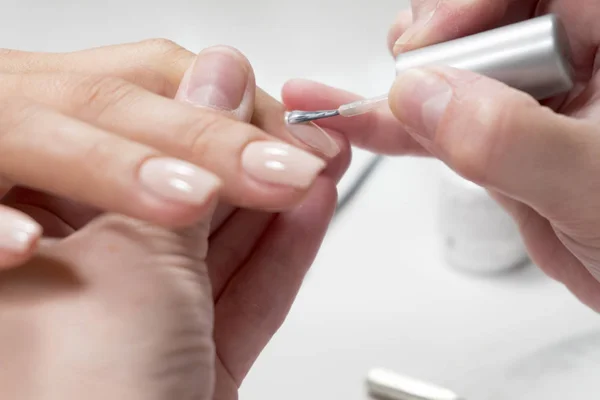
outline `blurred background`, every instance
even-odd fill
[[[543,276],[535,267],[522,262],[523,252],[503,214],[488,202],[484,194],[452,176],[435,161],[410,158],[390,158],[383,161],[333,223],[322,250],[286,323],[260,358],[241,389],[241,399],[290,400],[323,399],[365,400],[364,378],[371,367],[381,367],[446,386],[472,399],[489,399],[502,389],[507,398],[516,399],[523,389],[511,393],[510,384],[526,376],[511,368],[548,349],[561,349],[554,345],[600,331],[600,319],[577,302],[563,287]],[[386,93],[394,76],[393,62],[386,48],[386,34],[397,13],[409,3],[404,0],[258,0],[97,0],[0,0],[0,34],[2,47],[38,51],[65,51],[159,37],[171,39],[195,52],[214,44],[230,44],[242,50],[254,64],[258,84],[277,98],[285,80],[298,77],[314,79],[368,96]],[[373,155],[356,149],[350,172],[340,184],[341,194],[347,193]],[[533,372],[541,376],[549,361],[534,364]],[[563,368],[573,367],[582,356],[577,357],[558,363]]]

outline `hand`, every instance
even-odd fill
[[[446,68],[424,68],[407,72],[398,77],[390,93],[390,112],[381,112],[349,119],[330,119],[321,125],[345,133],[354,143],[373,150],[397,154],[430,154],[440,159],[465,178],[483,186],[507,209],[518,223],[533,261],[552,277],[566,285],[580,300],[600,312],[600,214],[597,206],[600,202],[600,185],[595,178],[600,173],[599,78],[595,61],[600,40],[596,27],[600,12],[595,0],[516,1],[506,0],[442,1],[413,1],[413,9],[402,13],[390,34],[392,51],[397,53],[470,34],[502,24],[550,12],[557,14],[565,24],[572,47],[577,80],[576,88],[570,93],[539,104],[531,97],[490,79],[472,73]],[[310,82],[297,81],[289,83],[284,91],[285,103],[292,108],[332,108],[357,96]]]
[[[200,223],[181,229],[169,229],[116,214],[97,215],[97,211],[46,196],[36,207],[21,207],[48,231],[64,232],[59,239],[43,240],[38,254],[24,265],[0,273],[0,355],[12,361],[0,370],[0,387],[4,396],[17,400],[125,399],[130,400],[212,399],[231,400],[237,398],[237,389],[253,362],[283,321],[309,267],[312,263],[334,211],[336,202],[335,184],[349,164],[349,145],[338,133],[329,132],[336,140],[340,152],[317,179],[298,208],[279,214],[239,209],[221,204],[211,222],[218,193],[214,188],[207,192]],[[236,63],[252,70],[245,58],[228,58],[202,72],[224,81]],[[248,121],[252,117],[253,103],[239,112],[221,112],[225,117]],[[226,100],[238,97],[245,85],[233,85]],[[21,197],[22,189],[14,189],[8,199],[8,207]],[[269,107],[275,107],[275,100],[262,97]]]
[[[234,206],[283,210],[297,205],[306,195],[324,165],[322,160],[334,157],[340,149],[328,135],[313,126],[285,126],[283,106],[255,87],[253,71],[239,52],[223,47],[207,49],[197,56],[169,41],[153,40],[66,54],[46,54],[5,51],[0,58],[0,150],[0,197],[14,185],[37,190],[19,192],[18,202],[35,206],[56,207],[57,199],[50,200],[41,192],[62,197],[72,209],[73,201],[168,226],[181,226],[198,219],[203,211],[205,185],[216,185],[205,172],[213,173],[224,183],[223,200]],[[0,266],[22,261],[31,254],[40,235],[40,227],[21,213],[0,208],[4,224],[0,232]],[[74,209],[64,217],[66,222],[77,225],[78,213]],[[230,117],[253,114],[253,125]],[[229,92],[234,85],[243,85],[244,89],[233,98]],[[225,65],[227,74],[217,75],[208,72]],[[200,107],[208,101],[213,107]],[[185,74],[185,84],[178,88]],[[52,236],[62,232],[45,232]]]

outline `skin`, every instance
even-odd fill
[[[82,209],[82,225],[70,224],[75,232],[65,238],[42,242],[40,252],[23,266],[5,271],[0,282],[0,314],[5,326],[0,346],[12,364],[0,375],[0,387],[6,388],[7,397],[25,399],[103,398],[152,399],[183,399],[236,398],[236,389],[256,357],[283,320],[324,233],[334,208],[336,171],[345,170],[333,161],[327,174],[318,179],[300,208],[275,215],[220,206],[224,216],[214,229],[209,224],[217,198],[200,209],[200,224],[180,229],[169,229],[121,215],[105,214],[92,218]],[[561,14],[568,23],[578,75],[578,88],[571,93],[540,105],[529,97],[491,80],[464,72],[438,68],[426,71],[452,87],[452,97],[429,139],[423,138],[422,114],[424,100],[407,76],[400,76],[390,94],[391,113],[380,112],[350,120],[332,119],[322,125],[341,133],[362,147],[392,154],[417,154],[438,157],[465,177],[489,189],[518,221],[530,252],[538,265],[573,291],[585,303],[600,311],[597,195],[600,191],[592,177],[597,176],[599,142],[595,118],[595,70],[592,56],[596,54],[595,2],[570,1],[547,1],[537,11],[551,10]],[[412,13],[418,19],[400,17],[409,23],[395,31],[405,33],[414,26],[412,39],[397,48],[401,51],[485,29],[495,25],[532,15],[535,2],[464,1],[414,2]],[[317,84],[297,81],[285,86],[284,99],[289,108],[330,108],[357,96]],[[418,22],[421,15],[428,16],[427,7],[439,11],[425,23]]]
[[[307,271],[313,261],[335,209],[337,182],[348,166],[350,156],[348,143],[341,134],[328,130],[341,150],[306,192],[284,212],[257,211],[237,206],[226,193],[237,190],[235,181],[224,182],[222,192],[217,192],[196,210],[196,219],[183,226],[171,227],[112,212],[16,185],[3,197],[4,206],[18,209],[35,219],[53,238],[44,238],[24,262],[11,264],[0,275],[0,354],[11,361],[0,370],[0,386],[6,398],[46,400],[61,399],[236,399],[238,388],[256,358],[284,320]],[[154,43],[135,44],[66,55],[42,55],[9,53],[7,71],[37,74],[44,70],[115,77],[149,88],[159,80],[163,97],[175,97],[185,73],[196,56],[162,40],[157,51]],[[295,143],[280,126],[285,107],[256,88],[256,95],[235,112],[195,109],[198,114],[207,111],[218,114],[232,130],[221,131],[224,136],[238,129],[269,133],[283,141]],[[209,72],[229,76],[230,64]],[[251,72],[250,63],[241,55],[232,63],[241,63]],[[248,122],[263,127],[263,132],[254,128]],[[216,150],[225,159],[230,153]]]
[[[394,54],[452,39],[550,12],[557,14],[565,24],[572,49],[577,85],[570,93],[540,103],[500,83],[472,73],[445,68],[424,68],[399,75],[390,92],[390,109],[350,119],[324,120],[321,125],[344,133],[354,145],[388,154],[408,154],[437,157],[462,176],[486,188],[516,220],[533,261],[551,277],[562,283],[584,303],[596,311],[600,311],[600,216],[597,205],[600,200],[600,188],[595,178],[600,171],[599,84],[596,59],[600,42],[600,32],[597,21],[600,16],[600,4],[593,0],[413,0],[411,10],[403,11],[390,31],[388,42]],[[358,99],[356,95],[309,81],[291,81],[283,90],[284,103],[290,108],[327,109]],[[424,86],[433,81],[451,88],[449,102],[433,125],[430,117],[426,122],[427,107]]]
[[[64,54],[42,54],[4,50],[0,64],[1,103],[0,124],[2,151],[0,159],[0,176],[4,194],[11,185],[25,186],[100,208],[162,225],[179,226],[198,218],[203,211],[192,206],[150,198],[137,188],[135,177],[140,164],[151,157],[168,156],[190,162],[216,175],[224,184],[221,197],[228,203],[241,207],[283,210],[300,203],[309,190],[277,185],[263,184],[240,172],[240,155],[247,144],[256,141],[284,141],[304,150],[314,152],[292,136],[283,123],[283,106],[255,86],[254,75],[243,55],[237,53],[238,59],[248,71],[248,91],[238,113],[245,112],[253,105],[257,123],[249,125],[249,119],[234,118],[218,110],[173,101],[185,72],[194,62],[196,55],[165,39],[141,42]],[[18,154],[29,153],[28,163],[24,165]],[[37,126],[45,126],[44,134],[37,134]]]

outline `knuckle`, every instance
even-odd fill
[[[176,94],[179,86],[175,84],[162,73],[145,66],[141,65],[139,66],[133,66],[129,74],[132,77],[131,82],[135,85],[145,88],[147,90],[164,97],[173,98]]]
[[[219,136],[216,135],[217,132],[224,132],[227,128],[219,116],[209,114],[192,122],[188,128],[183,138],[183,142],[188,144],[188,149],[190,150],[191,154],[194,159],[201,159],[211,154],[215,151],[217,146],[215,138]]]
[[[75,104],[73,104],[73,108],[79,113],[87,115],[93,118],[100,118],[103,113],[111,107],[117,106],[127,100],[132,100],[136,87],[125,80],[109,76],[93,75],[77,79],[72,80],[67,94]]]
[[[153,70],[156,75],[153,76],[160,80],[159,85],[165,85],[162,90],[167,97],[172,97],[176,92],[185,71],[191,64],[195,56],[193,53],[169,39],[149,39],[139,43],[141,59],[139,64],[151,74]]]
[[[152,66],[161,70],[160,66],[172,67],[180,64],[185,60],[185,64],[189,64],[189,61],[195,56],[189,50],[168,39],[150,39],[140,43],[144,50],[146,62]]]
[[[215,159],[219,154],[223,156],[223,151],[231,151],[235,149],[239,151],[251,140],[252,134],[250,129],[245,129],[243,124],[237,124],[227,118],[216,113],[207,113],[191,122],[182,135],[182,142],[185,143],[190,154],[193,159],[200,161],[208,159]]]
[[[161,38],[152,38],[140,42],[140,44],[143,48],[151,50],[149,51],[156,55],[161,55],[179,51],[184,48],[175,42],[169,39]]]

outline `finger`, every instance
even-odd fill
[[[62,318],[35,319],[44,330],[61,332],[59,342],[61,347],[70,344],[75,336],[81,339],[80,345],[86,348],[104,348],[99,357],[87,357],[84,364],[95,370],[103,370],[94,378],[108,388],[114,386],[110,398],[176,398],[211,399],[214,376],[211,372],[214,361],[213,328],[213,305],[203,260],[207,231],[202,224],[183,229],[170,230],[119,215],[105,214],[67,238],[48,248],[27,267],[2,276],[3,287],[14,285],[17,291],[3,290],[3,294],[7,294],[26,311],[41,304],[46,315],[57,311],[71,321],[77,321],[76,332],[66,328]],[[59,385],[44,392],[56,393],[57,398],[69,398],[71,392],[84,390],[85,383],[73,390],[72,386]],[[80,363],[69,359],[48,382],[62,382],[61,373]],[[204,219],[212,214],[213,206],[205,210]],[[121,358],[124,348],[132,357]],[[93,299],[93,307],[80,299]],[[106,332],[110,332],[110,344],[106,340]],[[210,204],[217,202],[215,195]]]
[[[583,303],[595,310],[600,312],[600,275],[588,270],[565,246],[557,236],[555,230],[548,221],[526,205],[496,193],[492,193],[493,197],[508,211],[517,223],[526,246],[533,262],[538,266],[551,278],[563,284]]]
[[[273,214],[243,209],[232,209],[226,206],[221,206],[217,209],[217,213],[213,218],[211,229],[211,248],[208,254],[207,262],[213,290],[213,298],[218,299],[227,283],[253,251],[258,243],[263,238],[263,233],[277,216]],[[350,161],[350,151],[342,151],[339,157],[332,161],[322,175],[337,183],[348,168]],[[349,148],[348,141],[340,139],[339,144],[342,149]],[[240,226],[247,227],[241,230]],[[305,207],[303,202],[300,207]],[[348,155],[343,158],[342,155]]]
[[[335,184],[327,178],[320,178],[302,206],[290,212],[278,215],[265,233],[260,243],[243,269],[234,275],[224,289],[215,307],[215,339],[221,361],[239,384],[264,347],[282,323],[302,283],[304,277],[315,257],[335,209],[336,199]]]
[[[185,73],[177,92],[175,99],[196,107],[206,107],[221,112],[235,120],[246,122],[250,121],[254,108],[256,89],[255,76],[252,66],[245,56],[235,49],[227,46],[215,46],[202,51]]]
[[[2,200],[2,204],[19,210],[25,213],[35,220],[42,226],[45,238],[62,238],[68,236],[88,223],[95,217],[102,213],[102,211],[84,204],[77,203],[69,199],[57,197],[50,194],[45,193],[21,187],[13,187]]]
[[[213,298],[216,302],[220,298],[227,283],[249,257],[259,240],[262,240],[263,233],[275,218],[277,214],[245,209],[232,209],[226,220],[212,234],[210,240],[210,247],[207,257],[208,270],[212,288]]]
[[[89,69],[122,77],[145,87],[159,94],[171,95],[175,86],[180,99],[182,95],[182,88],[188,86],[190,71],[193,64],[201,65],[195,55],[174,43],[163,40],[153,40],[94,50],[92,57],[85,60],[79,55],[73,55]],[[203,51],[200,55],[204,55],[208,52],[228,49],[244,66],[249,73],[252,82],[248,86],[248,93],[234,117],[242,121],[248,121],[248,115],[244,112],[252,112],[252,123],[269,134],[286,142],[327,159],[335,157],[339,152],[335,141],[313,124],[286,126],[284,118],[285,108],[278,102],[262,90],[256,89],[255,99],[250,96],[251,91],[255,89],[254,75],[249,62],[238,50],[221,46],[217,46]],[[118,59],[120,64],[102,62],[102,71],[90,64],[92,59],[103,59],[106,52],[110,52],[112,59]],[[216,70],[210,71],[209,61],[205,60],[206,70],[214,75]]]
[[[34,219],[22,212],[5,206],[0,206],[0,270],[16,267],[27,261],[33,254],[35,250],[42,233],[42,228]]]
[[[218,111],[238,121],[249,122],[253,114],[256,91],[255,75],[252,66],[245,56],[232,47],[216,46],[202,51],[185,73],[179,86],[175,98],[180,101],[191,104],[197,107],[204,107]],[[221,203],[217,208],[211,220],[210,233],[217,231],[233,214],[237,208],[229,204]],[[245,84],[245,90],[243,93],[238,89]],[[229,57],[233,57],[237,62],[233,64]],[[233,104],[235,108],[228,109],[228,104]],[[237,68],[237,63],[241,65],[243,69]],[[208,82],[208,85],[203,85],[203,82]]]
[[[412,1],[412,11],[415,18],[414,23],[398,38],[393,47],[393,53],[397,55],[403,52],[476,33],[503,24],[530,17],[534,14],[537,0],[474,0],[470,1],[458,0],[447,0],[443,1],[431,0]]]
[[[408,9],[400,12],[396,18],[396,19],[389,31],[387,38],[388,48],[393,54],[393,49],[396,42],[412,24],[413,20],[412,9]]]
[[[391,109],[408,131],[426,148],[465,178],[487,188],[495,190],[527,204],[546,217],[556,220],[574,205],[569,201],[589,190],[590,186],[574,183],[590,181],[587,177],[598,169],[596,155],[600,149],[599,134],[593,125],[565,117],[539,105],[533,98],[498,82],[469,72],[446,68],[410,70],[397,79],[390,94]]]
[[[340,150],[335,140],[324,130],[314,123],[296,124],[287,124],[284,117],[286,110],[285,106],[260,89],[257,89],[257,98],[254,113],[252,119],[253,124],[260,127],[271,134],[287,142],[305,149],[321,156],[326,159],[330,159],[335,157],[339,154]]]
[[[179,89],[184,74],[195,62],[197,55],[168,39],[150,39],[136,42],[102,47],[61,55],[60,70],[84,73],[89,73],[113,76],[122,78],[153,92],[172,99]]]
[[[199,62],[194,54],[170,41],[154,40],[96,49],[88,52],[70,54],[71,64],[85,72],[95,72],[118,76],[141,85],[154,92],[171,97],[177,92],[179,98],[182,98],[182,88],[188,86],[192,64],[205,65],[204,71],[209,71],[203,75],[215,75],[216,68],[211,71],[210,63],[214,67],[215,63],[205,59],[203,62]],[[286,142],[327,159],[334,158],[341,151],[336,146],[336,142],[326,133],[313,124],[287,126],[284,119],[285,107],[262,90],[257,88],[254,100],[249,93],[255,88],[254,75],[249,62],[238,50],[221,46],[217,46],[205,50],[199,55],[203,56],[212,51],[229,50],[242,63],[249,74],[252,81],[247,87],[249,91],[233,116],[242,121],[249,121],[246,112],[252,112],[252,123],[269,134]],[[251,102],[255,100],[254,111]],[[224,74],[226,79],[228,74]]]
[[[107,46],[68,53],[54,53],[30,52],[6,49],[0,49],[2,60],[0,64],[0,72],[10,74],[71,73],[102,75],[122,78],[153,92],[170,98],[174,97],[185,72],[195,59],[195,54],[167,39],[150,39],[138,42]]]
[[[22,99],[4,99],[0,115],[0,170],[9,180],[21,185],[65,197],[106,210],[115,211],[156,223],[170,225],[188,224],[196,220],[206,206],[207,200],[219,190],[221,183],[214,175],[196,166],[174,158],[168,157],[152,148],[136,143],[57,113],[55,111]],[[27,155],[28,162],[23,162],[23,154]]]
[[[171,98],[177,94],[180,99],[186,96],[183,88],[189,86],[189,78],[194,65],[200,66],[199,74],[208,78],[212,75],[223,76],[210,70],[211,66],[215,66],[214,53],[229,51],[230,55],[235,57],[248,73],[252,82],[247,87],[248,92],[239,107],[231,111],[242,121],[248,121],[246,116],[239,118],[245,112],[251,111],[253,98],[249,93],[254,90],[254,76],[250,64],[239,51],[223,46],[216,46],[199,53],[203,59],[200,63],[193,53],[170,41],[162,39],[153,39],[146,41],[115,46],[110,46],[80,52],[65,54],[47,54],[29,63],[28,72],[72,72],[86,74],[95,74],[122,78],[157,94]],[[252,123],[275,137],[325,158],[334,158],[339,151],[334,140],[313,124],[286,126],[284,119],[285,108],[259,88],[256,94],[256,104]],[[213,55],[213,60],[208,59],[207,54]],[[228,80],[220,78],[221,85]],[[217,103],[214,108],[220,108]]]
[[[64,112],[109,131],[117,133],[130,140],[150,146],[172,156],[186,160],[214,173],[224,182],[222,192],[224,201],[234,205],[251,208],[282,209],[295,205],[302,199],[316,177],[325,168],[325,161],[309,153],[279,141],[257,128],[250,125],[234,121],[212,110],[195,108],[154,94],[122,80],[104,77],[77,77],[71,76],[50,79],[46,76],[28,77],[11,90],[19,90],[28,96],[59,108]],[[248,80],[245,80],[238,90],[244,94]],[[231,63],[239,68],[239,61],[230,57]],[[57,87],[63,91],[57,95]]]
[[[347,137],[351,144],[365,149],[383,154],[426,154],[421,145],[410,136],[389,110],[384,109],[349,118],[337,117],[320,120],[319,125],[326,129],[330,129],[340,133]],[[285,104],[288,109],[316,110],[321,109],[337,109],[340,105],[360,99],[359,96],[315,82],[304,80],[293,80],[286,83],[282,91],[282,97]]]

